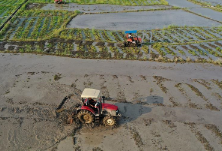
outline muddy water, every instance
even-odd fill
[[[211,9],[202,7],[199,5],[193,3],[186,0],[168,0],[169,4],[170,5],[179,7],[184,8],[189,8],[191,11],[196,13],[210,18],[213,19],[220,21],[222,21],[222,17],[221,12],[218,12]],[[211,5],[215,5],[216,3],[221,4],[222,2],[222,0],[202,0],[205,2],[209,2],[213,4]]]
[[[208,17],[215,20],[222,21],[222,13],[221,12],[215,11],[209,8],[205,8],[201,7],[203,8],[190,8],[191,11],[198,14]]]
[[[166,11],[158,11],[140,12],[120,13],[98,14],[94,14],[80,15],[76,17],[68,24],[67,28],[93,28],[97,29],[118,30],[145,30],[161,28],[172,24],[174,25],[183,26],[187,25],[188,26],[216,26],[220,25],[219,23],[211,21],[193,14],[180,10],[170,10]]]
[[[78,10],[82,12],[90,13],[103,12],[108,12],[125,11],[142,10],[156,9],[165,8],[171,8],[171,6],[160,5],[158,6],[126,6],[108,5],[104,4],[94,5],[80,5],[73,3],[69,3],[71,4],[62,5],[48,4],[41,9],[46,10],[64,10],[73,11]]]

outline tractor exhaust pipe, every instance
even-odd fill
[[[105,103],[105,96],[102,96],[103,103]]]

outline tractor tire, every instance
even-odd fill
[[[126,42],[124,42],[124,47],[128,47],[128,43]]]
[[[81,123],[88,124],[92,123],[94,119],[94,115],[90,112],[86,110],[83,110],[79,112],[77,116],[78,118],[81,122]]]
[[[103,123],[105,126],[110,126],[115,127],[117,123],[115,118],[114,117],[106,116],[105,118],[104,116]]]

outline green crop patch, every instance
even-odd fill
[[[8,6],[12,6],[19,5],[25,2],[25,0],[1,0],[0,3],[0,5]]]
[[[11,16],[19,6],[23,3],[24,3],[25,0],[1,0],[0,3],[0,27],[7,19],[7,17],[8,19],[10,15]]]
[[[24,10],[26,11],[21,11],[16,15],[19,17],[46,17],[57,16],[64,17],[69,16],[75,13],[72,12],[59,10],[55,11],[57,10],[53,11],[41,10]]]
[[[15,40],[40,40],[52,36],[57,32],[59,32],[59,30],[64,29],[66,25],[69,21],[71,19],[76,15],[77,15],[77,12],[59,11],[53,11],[33,10],[25,10],[23,11],[19,11],[8,24],[8,25],[4,27],[2,31],[0,33],[0,38],[3,39],[8,40],[6,39]]]

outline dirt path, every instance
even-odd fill
[[[94,13],[109,12],[126,11],[146,10],[154,9],[158,9],[171,8],[171,6],[164,5],[150,6],[127,6],[109,5],[105,4],[89,5],[81,5],[73,3],[68,3],[70,4],[62,5],[58,6],[54,4],[48,4],[41,8],[44,10],[64,10],[73,11],[77,10],[81,12],[88,13]]]

